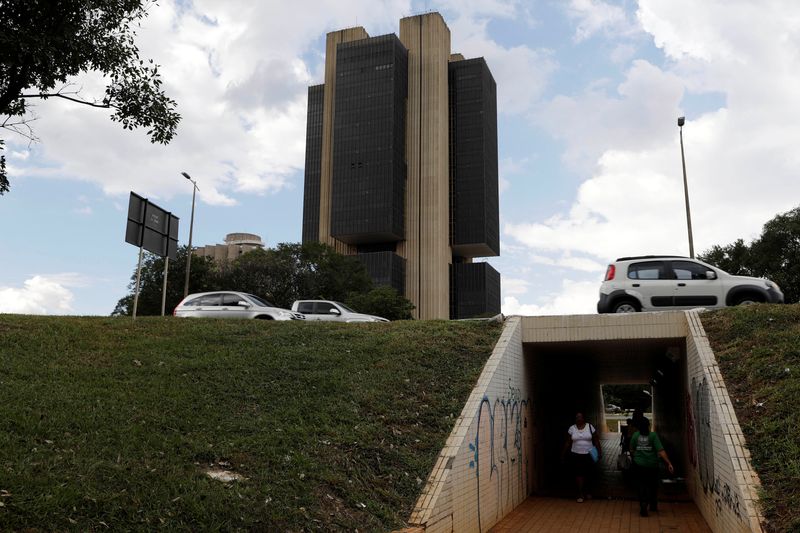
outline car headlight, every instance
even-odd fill
[[[775,283],[769,280],[765,280],[765,285],[769,288],[775,289],[776,290],[780,290],[779,286]]]

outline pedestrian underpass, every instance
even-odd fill
[[[519,530],[519,524],[527,524],[531,531],[545,531],[560,509],[570,518],[603,510],[609,531],[622,530],[628,513],[624,499],[626,495],[611,473],[598,488],[598,498],[577,510],[572,487],[559,460],[566,428],[573,423],[575,411],[581,411],[602,430],[605,426],[601,383],[652,383],[654,424],[674,464],[678,481],[662,492],[672,506],[648,525],[668,529],[674,521],[675,527],[720,532],[761,531],[755,503],[758,480],[749,463],[749,456],[719,371],[696,312],[683,312],[547,317],[510,317],[500,338],[439,457],[409,521],[419,531],[460,531]],[[616,454],[613,433],[603,435],[604,449]]]

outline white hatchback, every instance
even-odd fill
[[[713,308],[754,303],[783,303],[784,296],[777,284],[767,279],[732,275],[716,267],[695,259],[676,256],[640,256],[621,258],[609,265],[604,281],[601,286],[597,309],[599,313],[619,313],[681,309],[690,309],[700,307]]]
[[[216,292],[198,293],[189,295],[180,302],[173,312],[173,316],[182,317],[209,318],[229,318],[275,320],[283,321],[288,320],[305,320],[305,315],[277,307],[260,297],[247,293],[232,291],[218,291]]]

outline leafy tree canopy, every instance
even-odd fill
[[[272,249],[258,249],[244,254],[231,263],[217,265],[210,258],[193,256],[190,281],[190,293],[229,290],[251,293],[264,298],[279,307],[288,308],[298,299],[324,299],[350,302],[359,311],[378,315],[391,319],[409,319],[413,305],[393,289],[382,287],[373,290],[372,283],[363,265],[356,257],[339,254],[331,247],[318,243],[283,243]],[[137,313],[141,315],[160,315],[164,260],[152,254],[146,254],[142,267],[139,303]],[[169,314],[182,299],[187,251],[186,246],[179,248],[177,259],[169,264],[166,310]],[[132,315],[136,275],[135,267],[128,288],[130,292],[117,303],[112,315]]]
[[[778,284],[783,292],[787,303],[795,303],[800,301],[800,206],[790,211],[776,216],[764,225],[761,235],[748,246],[742,239],[723,246],[714,246],[699,256],[700,259],[733,274],[768,278]]]
[[[348,306],[361,313],[369,314],[378,316],[392,320],[398,320],[411,319],[413,310],[415,306],[408,300],[398,293],[396,289],[386,286],[379,286],[365,293],[351,293],[346,302]]]
[[[176,103],[164,93],[158,67],[152,60],[141,59],[135,41],[136,30],[154,2],[146,0],[1,0],[0,5],[0,127],[35,140],[26,112],[34,99],[58,98],[85,105],[114,110],[111,119],[121,123],[124,129],[145,127],[153,143],[168,143],[174,136],[180,116],[176,111]],[[86,99],[67,85],[69,78],[88,71],[98,72],[107,78],[108,82],[103,97]],[[0,165],[0,194],[8,190],[7,175]]]
[[[142,264],[139,301],[136,315],[160,315],[162,295],[164,264],[164,259],[146,252]],[[184,285],[187,254],[187,246],[179,247],[176,259],[169,262],[166,307],[165,312],[169,315],[182,299]],[[220,289],[220,281],[218,271],[210,258],[193,256],[191,264],[190,281],[189,289],[190,293],[211,291]],[[129,294],[119,300],[111,315],[117,316],[132,316],[136,276],[135,266],[128,286]]]

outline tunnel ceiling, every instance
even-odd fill
[[[557,342],[549,343],[525,343],[525,356],[538,358],[546,367],[561,367],[567,372],[577,369],[591,369],[595,372],[599,384],[647,383],[656,373],[657,369],[663,369],[675,364],[670,359],[670,355],[674,358],[676,354],[684,354],[685,338],[645,339],[598,341]]]

